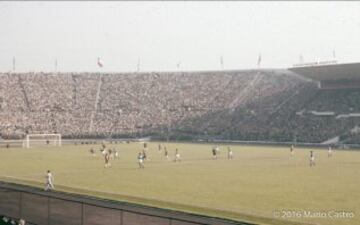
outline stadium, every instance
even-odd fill
[[[215,71],[205,72],[117,74],[83,74],[9,73],[0,75],[2,91],[1,121],[2,147],[7,150],[1,152],[3,159],[14,154],[23,154],[16,157],[16,171],[10,169],[14,161],[2,163],[2,180],[41,187],[43,177],[41,173],[49,167],[56,168],[57,185],[61,191],[89,194],[112,199],[127,200],[137,203],[149,203],[154,206],[167,206],[173,209],[186,209],[186,202],[176,198],[169,203],[151,199],[151,197],[170,199],[170,195],[182,195],[171,185],[183,185],[184,191],[194,183],[190,179],[199,179],[204,169],[212,170],[215,163],[210,154],[212,144],[224,149],[217,166],[224,166],[223,171],[214,171],[210,173],[221,177],[222,182],[231,184],[232,179],[223,174],[243,169],[226,161],[226,145],[235,150],[235,161],[239,160],[242,166],[260,163],[262,168],[255,167],[261,175],[263,169],[276,170],[280,168],[265,168],[267,164],[277,160],[287,169],[309,169],[305,165],[306,156],[289,163],[287,151],[291,143],[305,149],[299,155],[305,154],[309,149],[319,149],[319,154],[330,145],[339,150],[336,154],[337,161],[325,162],[324,168],[315,168],[328,170],[335,166],[339,177],[349,169],[355,173],[341,179],[349,179],[356,176],[358,153],[339,149],[359,147],[357,130],[360,94],[357,78],[360,74],[360,64],[333,64],[276,70]],[[150,177],[156,180],[153,173],[158,176],[158,184],[137,171],[132,173],[136,177],[140,176],[145,183],[137,186],[136,181],[124,174],[112,175],[102,169],[102,158],[98,150],[103,142],[110,148],[119,148],[120,159],[113,162],[113,170],[133,170],[137,168],[135,158],[143,143],[149,142],[150,161],[145,163]],[[266,216],[258,218],[251,215],[257,211],[251,211],[243,217],[238,209],[216,211],[214,206],[208,209],[209,202],[201,203],[212,194],[206,191],[202,199],[194,200],[194,211],[234,219],[244,218],[252,222],[266,221]],[[107,187],[90,180],[93,175],[108,179],[127,179],[134,187],[122,187],[121,194],[116,194],[118,187]],[[169,149],[171,158],[176,147],[182,151],[183,159],[181,171],[163,157],[163,152],[157,149],[160,142]],[[37,165],[23,163],[22,158],[51,158],[50,162],[38,161]],[[166,185],[164,177],[172,177],[174,173],[182,173],[174,179],[184,180],[185,184],[175,180]],[[141,190],[142,185],[149,185],[157,194]],[[97,156],[92,158],[88,150],[95,147]],[[226,209],[236,206],[228,202],[222,206]],[[222,187],[222,183],[213,185],[214,191]],[[185,171],[192,174],[191,178],[184,179]],[[343,189],[354,193],[349,185]],[[84,176],[83,180],[74,180],[79,175]],[[246,201],[256,201],[257,195]],[[214,196],[219,202],[222,194]],[[258,152],[269,151],[260,157]],[[138,93],[139,88],[149,91]],[[339,167],[347,162],[347,168]],[[315,171],[324,176],[324,171]],[[333,203],[328,195],[328,204]],[[198,182],[199,190],[204,187]],[[90,162],[81,162],[90,158]],[[131,188],[137,188],[135,194]],[[209,177],[209,182],[216,182]]]
[[[129,225],[360,225],[360,180],[360,62],[339,62],[334,55],[333,59],[306,63],[302,61],[292,66],[263,68],[260,54],[256,66],[249,69],[224,69],[223,56],[220,61],[221,69],[195,70],[176,69],[151,72],[140,70],[129,72],[106,72],[106,64],[98,56],[91,62],[98,67],[90,72],[69,72],[57,70],[58,60],[54,71],[17,71],[14,56],[11,71],[0,73],[0,225],[105,225],[110,224]]]

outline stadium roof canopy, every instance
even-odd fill
[[[351,80],[355,79],[360,80],[360,63],[335,64],[325,64],[317,63],[309,63],[301,65],[302,64],[295,65],[295,67],[289,68],[289,70],[308,78],[319,81],[340,80]]]

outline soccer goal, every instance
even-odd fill
[[[35,145],[40,146],[46,145],[47,146],[61,146],[62,143],[61,134],[28,134],[23,142],[23,147],[28,148]]]

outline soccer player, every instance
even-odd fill
[[[93,148],[92,149],[91,147],[90,152],[92,155],[93,156],[95,156],[95,152]]]
[[[227,149],[228,147],[228,159],[233,159],[233,151],[232,150],[228,145]]]
[[[148,151],[147,143],[144,143],[143,152],[144,160],[149,160],[148,153],[147,155]]]
[[[328,157],[332,157],[332,149],[330,145],[328,148]]]
[[[169,158],[168,152],[166,146],[164,146],[164,157],[165,155],[166,159],[170,159]]]
[[[107,168],[112,166],[111,165],[109,161],[110,161],[110,154],[108,153],[106,153],[104,157],[105,161],[105,166],[103,167]]]
[[[160,153],[162,150],[162,145],[160,144],[158,144],[158,152]]]
[[[140,151],[138,154],[137,160],[138,159],[139,168],[144,168],[144,164],[143,160],[144,158],[142,157],[144,157],[142,153]]]
[[[295,146],[291,145],[290,150],[290,158],[293,158],[294,156],[294,147]]]
[[[143,146],[143,148],[146,152],[148,150],[147,143],[144,143]]]
[[[54,180],[52,175],[50,171],[51,170],[47,170],[46,180],[45,191],[52,190],[54,189],[53,180]]]
[[[174,162],[181,162],[181,159],[180,154],[177,148],[176,147],[175,156]]]
[[[218,145],[216,145],[216,151],[218,155],[220,152],[220,147],[219,149]]]
[[[106,149],[106,146],[103,140],[102,145],[102,149],[106,150],[104,149]]]
[[[213,147],[212,150],[213,159],[217,159],[217,154],[216,147]]]
[[[119,157],[118,152],[115,148],[114,153],[115,158],[118,158]]]
[[[310,151],[310,167],[315,166],[315,157],[313,151]]]
[[[147,154],[145,149],[143,149],[142,152],[142,156],[143,160],[147,160]]]

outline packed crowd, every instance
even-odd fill
[[[316,84],[302,79],[285,70],[247,70],[241,71],[154,73],[130,73],[108,74],[86,73],[65,73],[57,74],[37,73],[15,74],[10,73],[0,74],[0,130],[2,138],[21,138],[28,133],[60,133],[66,137],[103,137],[129,135],[158,135],[171,133],[174,137],[180,135],[214,137],[226,139],[284,141],[321,142],[345,132],[357,123],[357,119],[340,119],[310,115],[309,111],[333,111],[339,114],[360,112],[360,93],[357,89],[349,90],[319,90]]]
[[[360,95],[360,90],[356,89],[342,90],[321,90],[316,87],[316,84],[311,83],[293,83],[281,92],[262,98],[258,101],[250,102],[243,106],[239,106],[235,111],[231,113],[227,110],[219,111],[201,118],[196,118],[191,122],[198,123],[197,133],[204,132],[210,137],[215,136],[221,139],[231,139],[249,141],[271,141],[294,142],[320,143],[340,135],[341,136],[347,133],[356,125],[360,123],[360,117],[340,118],[335,117],[340,113],[359,113],[360,109],[353,103],[360,100],[360,98],[355,96]],[[314,115],[310,113],[312,111],[328,111],[335,112],[334,116],[324,116]],[[359,143],[357,139],[353,138],[347,142]],[[342,104],[335,104],[339,102]]]

